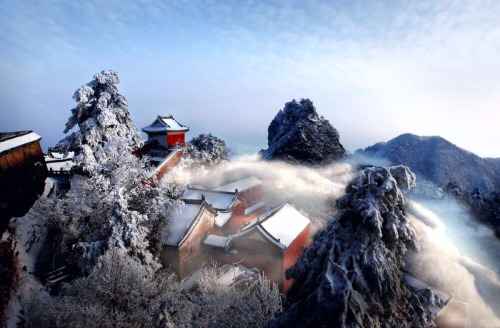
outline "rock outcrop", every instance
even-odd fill
[[[298,102],[294,100],[285,104],[285,108],[281,109],[269,125],[268,132],[268,149],[260,151],[260,153],[264,160],[280,160],[288,162],[304,164],[326,164],[344,157],[345,150],[339,140],[339,135],[336,129],[323,117],[319,116],[312,102],[308,99],[303,99]]]

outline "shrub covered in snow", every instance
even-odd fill
[[[287,270],[286,276],[295,280],[288,294],[292,304],[283,315],[273,322],[273,327],[428,327],[433,325],[430,311],[422,306],[418,297],[412,296],[402,277],[403,256],[408,247],[418,249],[415,232],[404,212],[405,200],[401,190],[412,188],[415,183],[415,175],[405,166],[385,167],[370,167],[359,172],[346,187],[346,195],[337,202],[342,212],[330,221],[326,227],[317,234],[312,245],[308,248],[294,266]]]
[[[264,275],[259,275],[258,279],[250,285],[236,287],[233,285],[223,285],[218,280],[217,268],[214,266],[205,270],[198,282],[198,292],[194,300],[197,305],[196,317],[193,327],[212,327],[217,328],[241,326],[242,327],[267,327],[270,320],[274,319],[276,315],[280,313],[282,309],[282,305],[281,298],[277,284],[272,284]]]
[[[190,306],[175,277],[162,269],[156,271],[137,262],[119,249],[112,249],[102,256],[94,269],[87,277],[80,278],[65,286],[61,294],[56,299],[32,299],[25,307],[25,327],[80,327],[84,328],[93,327],[187,327],[190,320]]]
[[[183,162],[188,168],[197,169],[209,168],[226,160],[231,154],[230,150],[226,145],[225,141],[209,133],[210,134],[202,134],[186,143],[183,149]]]

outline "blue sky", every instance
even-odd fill
[[[189,137],[210,132],[226,140],[237,153],[253,153],[267,146],[267,127],[280,108],[293,99],[311,98],[320,114],[326,117],[340,133],[341,141],[350,151],[409,132],[420,135],[440,135],[461,147],[483,156],[500,157],[500,18],[500,1],[192,1],[188,0],[172,1],[0,1],[0,131],[33,130],[42,135],[44,148],[53,145],[64,136],[62,130],[74,104],[72,96],[76,89],[91,80],[94,74],[106,68],[118,70],[121,81],[119,89],[129,102],[131,116],[139,128],[151,123],[158,114],[172,114],[182,123],[190,127]]]

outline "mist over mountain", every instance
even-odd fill
[[[355,154],[371,159],[380,158],[387,159],[392,165],[407,165],[419,177],[434,183],[438,186],[444,188],[450,183],[458,185],[463,190],[470,192],[477,187],[487,194],[500,189],[500,158],[482,158],[453,144],[440,136],[418,136],[411,134],[403,134],[387,142],[381,142],[355,152]]]
[[[340,142],[337,130],[323,116],[319,116],[311,100],[307,99],[302,99],[298,103],[295,99],[285,104],[285,106],[275,117],[271,122],[268,129],[268,149],[261,150],[260,154],[266,160],[280,160],[293,163],[308,164],[324,164],[332,162],[343,157],[345,153],[345,149]]]

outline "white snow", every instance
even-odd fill
[[[61,152],[50,151],[48,155],[44,156],[46,161],[66,159],[71,159],[73,158],[75,153],[73,151],[69,152],[68,153],[66,157],[65,154]]]
[[[158,116],[158,117],[152,124],[148,126],[143,128],[142,131],[147,132],[154,133],[172,131],[188,131],[189,129],[188,127],[184,126],[176,121],[172,116]],[[156,124],[159,123],[161,124]]]
[[[73,167],[74,163],[71,159],[68,159],[66,160],[46,161],[46,165],[48,170],[59,171],[63,170],[64,171],[69,171]]]
[[[412,287],[417,291],[425,289],[430,289],[440,296],[439,297],[446,302],[451,298],[451,296],[433,287],[432,287],[407,273],[403,274],[404,279],[408,285]]]
[[[307,226],[311,221],[294,208],[294,207],[287,203],[270,217],[266,218],[259,224],[276,239],[280,241],[280,243],[288,247],[293,241]]]
[[[252,213],[257,210],[265,207],[265,202],[263,201],[261,201],[245,209],[245,215],[248,215]]]
[[[37,134],[33,132],[30,132],[30,133],[9,139],[8,140],[0,141],[0,153],[3,152],[7,151],[12,149],[41,139],[41,137]]]
[[[162,171],[161,170],[163,166],[164,165],[170,162],[171,159],[181,152],[181,150],[179,149],[177,149],[173,151],[166,157],[164,158],[157,158],[155,156],[155,161],[158,159],[160,160],[160,162],[157,166],[156,168],[156,172]]]
[[[259,185],[263,182],[253,176],[247,178],[243,179],[224,185],[214,189],[216,191],[220,191],[233,192],[237,189],[240,192],[247,190],[251,188]]]
[[[264,213],[255,220],[250,223],[249,225],[242,229],[242,231],[247,231],[256,226],[261,226],[265,232],[275,239],[279,241],[280,244],[286,248],[290,245],[301,232],[310,224],[310,220],[293,207],[292,205],[285,203],[269,210]]]
[[[147,133],[155,133],[168,131],[169,130],[165,127],[149,127],[149,126],[144,128],[141,130]]]
[[[189,291],[193,289],[196,285],[198,281],[201,277],[205,271],[205,267],[201,267],[193,273],[188,277],[181,282],[181,286],[182,290],[187,291]]]
[[[42,193],[42,197],[47,197],[50,192],[54,186],[57,182],[57,180],[53,178],[49,177],[47,177],[45,181],[45,185],[43,195]]]
[[[44,288],[39,281],[33,274],[36,259],[45,239],[47,231],[43,214],[38,212],[34,206],[22,217],[12,218],[10,225],[15,228],[15,232],[12,236],[14,240],[15,251],[17,254],[17,258],[19,262],[18,267],[22,268],[26,265],[26,271],[19,269],[19,286],[10,300],[5,309],[5,313],[7,318],[7,327],[18,327],[19,315],[21,308],[20,300],[31,294],[38,293]],[[7,240],[11,234],[5,232],[2,237],[3,241]],[[45,192],[49,188],[51,184],[46,182]]]
[[[171,220],[170,225],[170,229],[169,233],[166,238],[165,243],[166,245],[177,246],[186,231],[197,216],[201,208],[201,204],[185,204],[185,206],[181,209],[180,213],[174,215]]]
[[[241,275],[245,274],[245,270],[244,272],[239,266],[234,266],[226,264],[222,267],[219,269],[220,274],[219,278],[217,280],[217,284],[221,286],[229,286],[233,284],[237,277],[241,276]]]
[[[161,163],[165,158],[163,157],[150,157],[150,161]]]
[[[215,219],[215,223],[218,227],[222,227],[223,226],[228,222],[231,217],[233,213],[232,211],[222,212],[224,211],[219,211],[216,216]]]
[[[184,199],[197,200],[201,200],[204,195],[206,201],[214,208],[220,210],[225,210],[230,209],[236,200],[237,195],[234,191],[229,193],[227,192],[222,192],[206,190],[202,190],[190,188],[188,188],[185,192],[182,198]]]
[[[187,131],[188,129],[187,127],[182,125],[175,120],[172,116],[161,116],[163,117],[159,117],[163,123],[167,125],[169,131]]]
[[[225,237],[209,234],[211,235],[208,235],[204,242],[204,244],[211,246],[223,248],[225,248],[227,247],[229,243],[231,238],[229,237]]]

